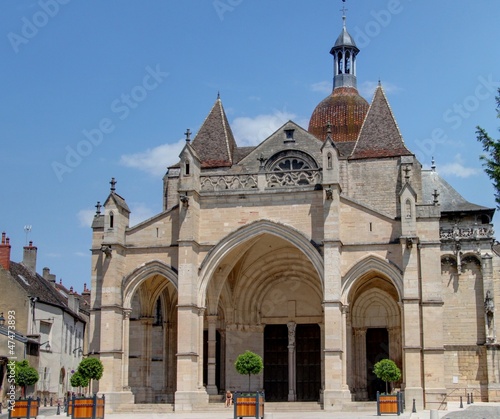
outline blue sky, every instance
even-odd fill
[[[2,0],[0,4],[0,135],[1,141],[0,164],[1,188],[0,227],[11,239],[13,261],[20,261],[27,236],[38,248],[38,271],[47,266],[66,285],[81,291],[84,283],[90,284],[91,220],[96,202],[107,198],[111,176],[117,178],[117,192],[126,199],[132,211],[131,225],[162,211],[162,177],[168,165],[176,162],[187,127],[196,133],[220,93],[238,145],[257,144],[290,118],[305,127],[315,106],[331,91],[333,63],[329,51],[341,30],[341,0],[104,0]],[[494,96],[500,84],[500,2],[489,0],[347,0],[347,27],[360,49],[357,72],[359,92],[371,103],[374,86],[381,79],[406,144],[427,168],[434,156],[439,173],[469,201],[494,208],[494,191],[478,159],[483,150],[475,138],[475,125],[483,126],[497,139],[500,122],[496,117]],[[31,233],[25,234],[24,225],[32,225]]]

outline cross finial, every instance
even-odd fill
[[[110,190],[112,191],[110,192],[114,192],[116,189],[116,187],[115,186],[117,182],[113,176],[110,182],[111,186]]]
[[[410,178],[409,173],[411,170],[409,166],[410,165],[405,165],[404,169],[403,170],[405,173],[405,178],[406,182],[408,182]]]
[[[345,6],[345,4],[346,0],[342,0],[343,2],[343,6],[341,10],[339,11],[342,11],[343,15],[342,14],[343,22],[343,24],[345,28],[346,15],[346,11],[348,11],[348,10]]]
[[[257,159],[260,163],[260,168],[263,168],[264,166],[264,164],[266,160],[263,155],[262,153],[261,153],[259,158]]]
[[[332,125],[330,121],[328,121],[327,124],[327,134],[331,134],[332,132]]]
[[[432,157],[431,164],[431,168],[433,172],[435,171],[436,167],[434,157]]]
[[[190,138],[191,132],[190,130],[189,127],[185,133],[186,137],[186,141],[188,144],[191,140]]]
[[[435,204],[439,203],[438,198],[440,194],[438,193],[437,189],[435,189],[433,194],[432,195],[434,199],[433,202]]]
[[[97,204],[95,205],[96,209],[96,216],[100,215],[101,214],[101,210],[100,212],[102,205],[101,207],[100,201],[97,201]]]

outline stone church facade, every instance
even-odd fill
[[[238,147],[219,97],[192,142],[188,130],[179,163],[169,168],[164,178],[163,212],[130,228],[127,201],[117,193],[114,179],[103,209],[98,205],[92,228],[92,298],[90,348],[103,361],[105,373],[99,384],[111,410],[123,403],[175,403],[175,410],[191,410],[207,404],[210,397],[227,390],[247,390],[248,378],[238,375],[234,367],[235,358],[247,349],[260,354],[264,362],[264,372],[251,378],[252,390],[265,390],[267,401],[321,401],[325,410],[337,410],[354,401],[373,400],[377,390],[385,390],[371,372],[375,362],[386,357],[395,361],[402,371],[402,380],[395,385],[404,391],[408,406],[414,398],[418,408],[445,408],[447,402],[472,391],[476,400],[500,401],[500,385],[495,301],[500,297],[499,276],[500,260],[493,247],[493,209],[468,202],[438,174],[434,165],[427,171],[405,144],[380,84],[370,105],[356,90],[356,60],[359,50],[344,26],[331,52],[334,60],[334,89],[314,110],[307,131],[290,120],[256,147]]]

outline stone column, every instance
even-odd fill
[[[199,347],[198,354],[198,389],[204,389],[203,376],[203,361],[204,355],[203,357],[204,339],[204,314],[206,308],[202,307],[198,309],[198,328],[199,326],[198,335],[198,349]]]
[[[221,343],[220,341],[221,350],[220,359],[221,363],[218,367],[220,370],[220,383],[221,389],[225,389],[226,387],[226,370],[225,366],[226,352],[226,331],[224,330],[220,330],[220,335]]]
[[[151,372],[152,356],[152,331],[153,317],[142,317],[141,320],[143,332],[143,349],[142,353],[143,375],[143,382],[144,400],[148,403],[152,402]]]
[[[208,327],[208,352],[207,356],[208,362],[207,385],[207,391],[209,395],[218,395],[218,390],[216,384],[216,370],[217,366],[216,353],[216,331],[218,316],[216,315],[207,315]]]
[[[130,317],[132,310],[130,309],[123,309],[123,341],[122,348],[123,346],[122,379],[122,386],[124,390],[129,391],[131,390],[128,383],[129,377],[129,349],[130,343],[129,339],[130,325]]]
[[[288,328],[288,380],[289,384],[288,401],[296,401],[296,337],[296,322],[290,322],[287,324]]]
[[[357,400],[368,400],[367,385],[367,375],[366,352],[366,336],[367,328],[356,328],[354,329],[355,371],[355,384]]]

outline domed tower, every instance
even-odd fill
[[[308,131],[317,137],[324,141],[327,135],[328,128],[330,124],[332,139],[336,142],[345,142],[356,141],[369,107],[368,102],[357,92],[356,69],[356,58],[359,51],[353,39],[346,29],[346,18],[344,13],[342,31],[330,52],[334,58],[334,78],[332,94],[317,105],[310,119]]]

